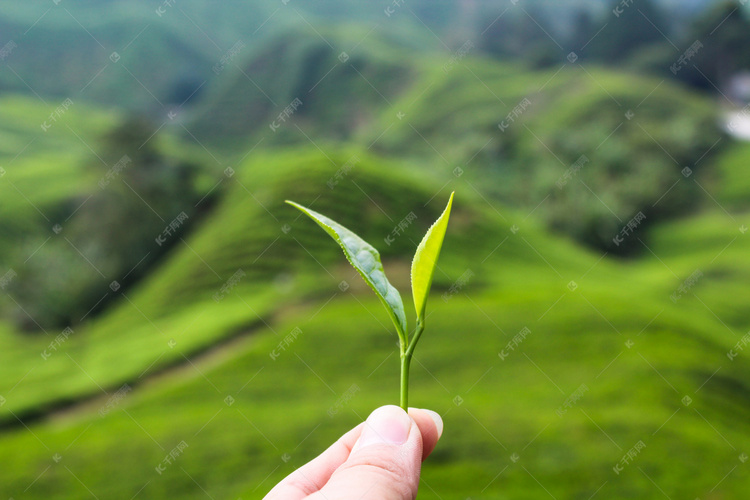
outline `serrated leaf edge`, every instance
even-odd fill
[[[410,276],[411,280],[412,293],[418,322],[423,321],[427,300],[431,287],[434,274],[434,265],[431,271],[426,290],[425,296],[420,307],[414,294],[414,277],[415,265],[417,258],[426,245],[430,238],[435,227],[445,218],[450,216],[455,191],[451,193],[445,209],[430,227],[425,234],[416,251],[412,260]],[[440,243],[440,247],[435,258],[436,263],[441,251],[445,233],[443,233]]]
[[[397,296],[403,311],[403,301],[398,291],[390,282],[382,269],[386,284],[386,293],[384,297],[377,289],[372,281],[367,274],[360,269],[359,265],[354,263],[350,257],[335,229],[318,218],[320,216],[330,220],[351,233],[373,249],[375,253],[377,263],[383,268],[379,251],[353,231],[324,215],[290,200],[285,200],[286,203],[296,208],[307,215],[320,226],[335,240],[342,250],[346,259],[349,263],[358,273],[370,288],[374,291],[385,307],[395,326],[400,339],[405,347],[408,343],[408,335],[407,324],[405,316],[401,317],[394,311],[384,298],[393,293]]]

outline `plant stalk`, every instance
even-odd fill
[[[401,375],[400,398],[400,404],[401,408],[408,412],[408,390],[410,365],[415,347],[424,329],[424,325],[423,321],[418,321],[417,327],[406,349],[402,348],[401,357]]]
[[[400,398],[400,404],[401,408],[408,412],[408,393],[409,375],[409,371],[411,359],[411,355],[407,355],[405,352],[401,356],[401,375]]]

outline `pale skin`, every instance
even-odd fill
[[[443,425],[440,415],[429,410],[410,408],[408,414],[398,407],[389,405],[376,409],[364,422],[345,434],[318,457],[295,471],[283,480],[266,496],[264,500],[414,500],[417,494],[422,462],[434,449],[442,433]]]

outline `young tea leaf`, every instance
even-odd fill
[[[454,193],[451,193],[448,203],[444,211],[427,232],[418,247],[414,256],[411,269],[411,278],[412,290],[418,323],[423,322],[426,302],[431,286],[437,260],[439,256],[449,219]]]
[[[407,326],[403,302],[397,289],[390,284],[386,277],[378,251],[353,232],[329,218],[294,202],[286,200],[287,203],[295,207],[310,217],[334,239],[341,247],[350,264],[356,269],[366,282],[376,293],[386,308],[394,323],[403,346],[407,345]]]

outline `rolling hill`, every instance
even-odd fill
[[[120,497],[122,491],[154,495],[257,496],[376,406],[396,400],[398,384],[394,340],[379,304],[318,229],[282,204],[284,198],[294,199],[340,219],[382,249],[387,273],[406,295],[408,254],[420,233],[437,214],[449,189],[458,190],[456,210],[430,302],[427,332],[417,355],[412,384],[414,404],[439,410],[447,422],[442,445],[425,468],[421,495],[426,499],[468,495],[479,498],[539,498],[546,490],[556,497],[588,497],[599,491],[611,498],[677,496],[713,493],[735,498],[743,490],[747,474],[740,461],[747,442],[749,362],[743,352],[730,361],[727,356],[748,326],[740,292],[728,296],[717,289],[741,288],[750,270],[737,259],[749,250],[732,219],[719,211],[654,229],[648,241],[654,257],[634,262],[611,261],[551,235],[522,215],[476,196],[465,177],[426,182],[358,149],[321,152],[309,149],[254,157],[235,172],[224,200],[171,257],[117,308],[76,333],[45,362],[38,355],[50,339],[20,348],[10,331],[3,332],[7,386],[2,387],[5,430],[2,436],[2,494],[62,498],[87,489],[100,498]],[[410,210],[418,220],[392,247],[380,242]],[[15,422],[32,408],[52,410],[63,400],[87,402],[33,417],[26,428]],[[689,292],[675,301],[669,299],[699,263],[703,275]],[[361,160],[332,190],[327,183],[353,155]],[[636,444],[641,452],[620,474],[612,470]],[[183,441],[188,447],[170,467],[162,458]],[[530,332],[518,349],[507,349],[512,338],[526,327]],[[450,287],[462,276],[467,283],[454,294]],[[193,354],[221,344],[202,357]]]
[[[641,250],[639,245],[612,243],[613,235],[641,212],[647,224],[692,210],[704,193],[690,182],[690,175],[723,149],[726,140],[715,124],[717,113],[711,100],[665,80],[640,76],[561,59],[559,66],[549,70],[532,70],[520,64],[503,63],[475,54],[470,44],[452,54],[424,51],[417,64],[402,43],[376,31],[353,26],[317,33],[288,31],[260,51],[250,53],[237,62],[238,70],[228,71],[207,91],[201,103],[185,117],[190,132],[186,139],[220,149],[230,157],[241,158],[255,149],[303,144],[324,148],[339,141],[352,142],[387,158],[408,159],[421,166],[428,175],[452,171],[482,184],[492,197],[520,211],[533,212],[551,228],[594,247],[623,255]]]

